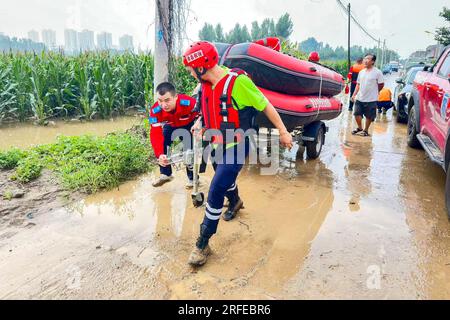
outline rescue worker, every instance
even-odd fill
[[[193,266],[201,266],[205,264],[210,253],[209,240],[217,231],[218,224],[221,217],[225,198],[229,201],[228,209],[223,215],[224,221],[229,221],[235,218],[239,210],[243,208],[243,202],[239,195],[236,180],[249,153],[249,141],[239,133],[234,134],[232,139],[228,139],[228,132],[242,132],[254,127],[255,118],[258,112],[264,112],[267,117],[280,132],[280,142],[284,147],[292,148],[292,136],[287,130],[275,108],[261,92],[243,70],[236,69],[230,70],[218,65],[219,55],[215,46],[207,41],[193,43],[183,56],[184,63],[191,75],[201,83],[201,107],[202,121],[207,134],[212,131],[220,133],[226,131],[225,135],[221,134],[211,137],[212,156],[223,160],[213,163],[215,174],[210,186],[204,220],[200,227],[200,234],[195,247],[189,258],[189,264]],[[198,120],[194,128],[199,129],[201,125]]]
[[[363,62],[364,59],[361,56],[356,62],[350,69],[349,73],[348,74],[348,81],[351,82],[350,95],[352,98],[356,89],[358,77],[360,72],[364,69],[365,69],[365,66]],[[353,111],[354,103],[350,98],[349,111]]]
[[[315,52],[311,52],[308,59],[309,62],[318,63],[320,62],[320,57],[319,53],[314,51]]]
[[[380,91],[377,104],[379,114],[384,113],[382,114],[386,115],[388,110],[392,108],[394,105],[392,101],[392,93],[390,89],[386,87],[385,87]]]
[[[150,124],[150,139],[154,152],[155,156],[159,163],[160,167],[160,177],[152,183],[154,187],[160,187],[173,180],[172,169],[167,156],[167,152],[173,142],[172,137],[173,132],[178,129],[185,129],[188,134],[191,135],[191,129],[195,121],[198,117],[198,113],[193,111],[196,104],[196,99],[183,94],[177,94],[176,90],[173,84],[166,82],[157,86],[156,93],[157,101],[150,110],[149,120]],[[193,173],[191,169],[187,167],[186,169],[188,180],[185,188],[190,189],[194,188],[193,181]]]

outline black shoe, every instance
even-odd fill
[[[357,128],[359,129],[354,129],[356,130],[352,131],[352,135],[356,135],[364,131],[363,129]]]
[[[226,221],[230,221],[234,219],[237,215],[240,210],[243,209],[244,205],[243,201],[240,199],[239,199],[236,205],[233,207],[230,206],[227,211],[223,214],[223,219]]]

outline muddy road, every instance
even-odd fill
[[[300,161],[276,176],[260,176],[258,166],[247,166],[239,178],[239,185],[246,208],[235,221],[227,223],[221,220],[218,234],[212,241],[213,254],[205,267],[198,270],[191,269],[186,263],[194,244],[203,215],[203,210],[191,207],[190,194],[184,189],[185,177],[181,171],[174,182],[156,190],[151,187],[153,173],[123,185],[117,190],[96,195],[76,202],[71,206],[34,216],[27,225],[2,224],[0,228],[0,299],[7,299],[320,299],[450,299],[450,227],[444,205],[445,174],[428,160],[423,151],[411,150],[406,146],[406,126],[397,124],[390,111],[387,116],[381,116],[374,125],[372,138],[355,137],[350,133],[353,128],[351,115],[346,112],[339,118],[326,124],[331,128],[322,155],[317,161]],[[205,191],[212,172],[203,178]]]

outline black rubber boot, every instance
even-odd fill
[[[236,204],[234,205],[232,205],[230,204],[227,210],[223,215],[223,219],[226,221],[230,221],[234,219],[236,219],[235,218],[241,209],[243,209],[244,205],[243,201],[239,198]]]

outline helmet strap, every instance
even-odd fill
[[[194,72],[196,73],[198,80],[202,83],[205,81],[202,78],[202,76],[204,76],[208,70],[205,68],[203,68],[203,72],[201,72],[200,73],[199,68],[194,68]]]

